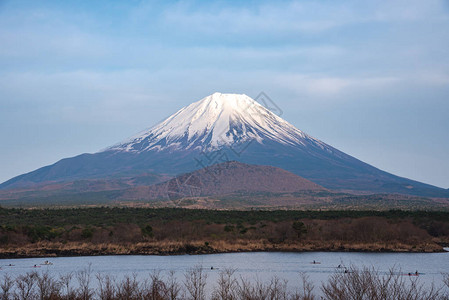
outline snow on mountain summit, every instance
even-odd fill
[[[214,93],[181,109],[160,123],[123,142],[106,149],[108,151],[140,152],[154,150],[167,150],[187,149],[207,151],[215,150],[228,145],[254,140],[262,144],[268,139],[287,145],[305,145],[311,143],[324,149],[327,145],[307,135],[272,112],[245,94],[228,94]]]
[[[342,152],[304,133],[287,122],[256,101],[245,95],[215,93],[181,109],[160,123],[123,142],[93,154],[86,153],[70,158],[63,159],[56,163],[13,178],[1,184],[0,189],[27,188],[47,183],[51,184],[83,180],[98,179],[102,182],[124,178],[126,183],[135,178],[138,185],[146,183],[146,178],[141,183],[140,178],[176,176],[208,167],[208,171],[216,165],[219,171],[223,168],[221,163],[232,160],[241,163],[262,166],[271,166],[283,169],[305,178],[328,189],[369,193],[399,193],[429,197],[449,197],[448,191],[387,173]],[[241,189],[239,183],[232,187]],[[270,106],[277,106],[268,100]],[[241,180],[236,177],[228,180]]]

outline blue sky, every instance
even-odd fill
[[[282,117],[300,129],[341,150],[377,167],[401,176],[449,188],[449,1],[422,0],[358,1],[161,1],[0,1],[0,181],[80,153],[95,152],[153,125],[177,110],[216,91],[242,93],[254,97],[261,91],[266,92],[284,112]]]

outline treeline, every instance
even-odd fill
[[[449,299],[449,275],[443,275],[443,286],[425,285],[416,278],[401,275],[400,271],[392,269],[386,274],[381,274],[373,268],[364,268],[360,269],[352,267],[344,272],[335,273],[319,286],[315,286],[305,274],[299,274],[297,279],[293,283],[274,277],[269,282],[255,281],[251,278],[237,277],[234,269],[228,269],[221,271],[215,284],[207,281],[207,274],[201,266],[196,266],[186,271],[181,277],[175,276],[175,272],[170,272],[166,275],[156,271],[150,274],[147,279],[138,279],[136,275],[128,276],[119,280],[112,276],[92,273],[90,269],[55,277],[48,273],[31,272],[14,278],[5,275],[0,282],[0,299],[5,300],[15,299],[22,300],[33,300],[37,299],[56,300],[62,299],[75,300],[88,300],[92,299],[107,300],[178,300],[203,300],[207,299],[220,300],[312,300],[317,299],[366,300],[424,300]]]
[[[441,251],[443,245],[449,245],[449,212],[402,211],[225,211],[169,209],[97,208],[84,208],[82,209],[0,209],[0,257],[16,257],[42,255],[25,250],[39,246],[43,254],[68,255],[111,254],[162,254],[185,253],[206,253],[240,251],[293,251],[316,250],[344,251],[348,250],[361,251]],[[68,251],[46,251],[47,244],[51,244],[52,249],[64,248]],[[78,249],[76,253],[70,251],[73,247]],[[81,244],[86,250],[79,249]]]
[[[449,211],[422,211],[388,210],[384,211],[374,210],[331,210],[327,211],[315,210],[229,210],[213,210],[170,208],[149,208],[107,207],[79,208],[49,209],[34,209],[4,208],[0,207],[0,224],[5,226],[26,225],[47,225],[62,226],[76,224],[99,226],[107,226],[122,223],[132,223],[141,225],[153,221],[196,221],[201,220],[207,222],[219,224],[231,223],[235,224],[244,222],[251,223],[262,221],[278,222],[287,220],[292,221],[302,219],[313,219],[328,220],[346,218],[379,217],[390,219],[412,219],[419,223],[427,221],[440,221],[449,222]]]

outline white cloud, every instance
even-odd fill
[[[412,77],[416,82],[427,85],[432,86],[449,86],[449,76],[447,73],[439,72],[432,72],[420,71]]]
[[[400,79],[396,77],[374,77],[368,78],[346,77],[330,77],[325,75],[321,75],[291,74],[278,74],[275,78],[277,84],[283,86],[287,89],[294,91],[297,95],[301,95],[318,100],[342,100],[341,95],[348,95],[352,92],[363,90],[368,93],[372,90],[377,90],[392,86],[400,82]]]

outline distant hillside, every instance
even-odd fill
[[[183,174],[163,183],[158,184],[151,186],[140,186],[126,190],[119,198],[130,200],[133,199],[175,199],[187,197],[226,195],[238,193],[240,194],[261,193],[291,193],[309,191],[317,192],[328,190],[306,179],[279,168],[267,166],[252,165],[233,161],[213,165],[190,173]]]
[[[123,190],[142,185],[152,185],[166,181],[172,177],[162,175],[147,173],[139,176],[103,179],[91,179],[77,180],[65,182],[47,182],[32,186],[6,190],[0,190],[0,206],[3,200],[22,200],[21,203],[28,201],[34,201],[45,202],[45,199],[52,199],[52,204],[57,205],[57,197],[61,198],[61,205],[65,204],[63,200],[70,196],[76,195],[77,200],[83,196],[107,193]],[[105,201],[97,201],[99,203]]]
[[[139,207],[177,207],[211,209],[250,209],[259,208],[270,209],[274,208],[293,209],[372,209],[376,210],[391,209],[432,209],[449,207],[449,201],[445,199],[428,198],[395,194],[356,195],[328,190],[306,179],[280,168],[269,166],[253,165],[233,161],[217,164],[172,178],[150,174],[137,177],[111,179],[107,180],[83,180],[60,184],[56,183],[35,188],[0,191],[0,206],[42,207],[90,205],[113,205]]]

